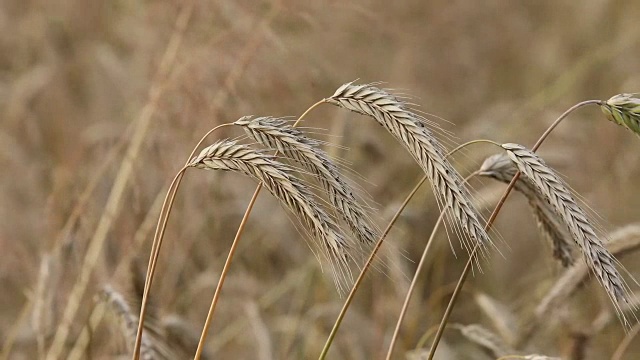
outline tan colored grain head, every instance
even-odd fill
[[[573,248],[571,244],[571,236],[566,226],[558,221],[550,205],[542,194],[538,191],[526,175],[522,175],[520,179],[516,182],[515,189],[524,195],[527,199],[541,234],[544,239],[551,244],[554,258],[560,261],[564,267],[568,267],[574,263]],[[480,170],[479,175],[489,177],[504,183],[509,184],[517,171],[516,167],[506,154],[498,154],[488,157],[482,164]]]
[[[479,219],[481,218],[471,204],[471,198],[458,173],[446,158],[443,147],[430,130],[426,128],[427,120],[410,110],[406,104],[395,96],[383,90],[371,85],[355,85],[351,82],[343,85],[330,97],[324,100],[329,103],[373,118],[400,142],[421,167],[429,179],[441,207],[450,206],[451,210],[449,214],[452,219],[452,226],[462,229],[462,243],[469,253],[477,243],[479,245],[482,252],[491,241]]]
[[[343,180],[337,167],[326,153],[319,146],[317,141],[308,137],[301,131],[292,127],[285,120],[268,117],[253,118],[246,116],[236,120],[235,124],[241,126],[249,136],[264,146],[272,148],[301,164],[306,170],[315,175],[327,193],[331,203],[359,241],[364,244],[371,245],[377,240],[379,231],[372,224],[364,209],[354,195],[353,189]]]
[[[553,208],[556,214],[568,227],[573,239],[582,253],[586,263],[596,276],[618,310],[620,306],[619,302],[627,300],[627,288],[615,265],[616,260],[603,244],[596,234],[594,229],[585,213],[574,199],[572,194],[559,176],[539,157],[534,153],[519,144],[503,144],[502,147],[506,150],[509,157],[521,172],[530,179],[532,183],[539,192],[544,195]],[[619,313],[626,326],[627,322],[623,314]]]
[[[274,196],[304,224],[312,239],[318,241],[317,246],[327,259],[332,267],[335,281],[339,291],[342,291],[348,280],[352,278],[348,265],[350,257],[349,250],[351,246],[342,234],[337,224],[322,208],[316,201],[306,185],[294,176],[291,168],[277,161],[274,157],[245,145],[238,144],[233,141],[221,140],[205,148],[191,160],[188,166],[203,169],[233,171],[242,173],[262,182],[269,192]]]

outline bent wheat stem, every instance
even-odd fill
[[[483,143],[487,143],[500,147],[502,145],[497,142],[491,140],[485,139],[475,139],[477,140],[472,140],[459,145],[448,153],[445,157],[448,157],[454,154],[461,149],[473,144]]]
[[[198,148],[209,135],[220,128],[231,125],[232,124],[226,123],[217,126],[207,132],[196,145],[189,156],[183,168],[175,176],[170,185],[162,205],[152,244],[143,293],[138,324],[138,328],[136,334],[136,341],[134,345],[134,359],[138,359],[139,355],[142,337],[142,332],[144,328],[144,323],[148,300],[148,296],[155,272],[156,265],[165,231],[175,198],[178,189],[190,159],[194,156]]]

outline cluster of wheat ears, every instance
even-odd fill
[[[334,94],[316,103],[294,122],[278,118],[245,116],[234,122],[217,126],[203,137],[171,184],[161,211],[152,246],[139,316],[134,316],[114,289],[105,289],[103,296],[131,335],[134,358],[171,358],[170,349],[161,349],[145,325],[148,299],[165,230],[175,196],[185,171],[190,168],[239,172],[253,178],[259,184],[240,224],[213,298],[195,355],[196,360],[202,356],[208,331],[224,281],[253,204],[263,186],[299,221],[311,249],[323,264],[328,265],[339,293],[349,293],[319,359],[325,358],[353,297],[391,227],[415,191],[410,194],[386,228],[382,230],[372,221],[367,207],[341,172],[341,167],[321,148],[322,142],[312,138],[297,126],[310,111],[322,104],[330,104],[372,118],[398,140],[426,174],[416,188],[428,179],[441,211],[441,216],[433,231],[445,220],[468,253],[469,258],[426,356],[432,359],[461,288],[471,268],[495,246],[489,235],[491,226],[513,187],[527,198],[542,236],[552,244],[553,256],[564,266],[570,268],[540,304],[520,335],[508,342],[479,325],[456,325],[464,336],[501,358],[548,359],[541,355],[527,355],[517,351],[551,307],[564,299],[592,272],[608,295],[623,326],[629,329],[634,327],[636,300],[620,272],[621,266],[614,256],[638,247],[637,235],[631,242],[627,233],[640,231],[634,228],[620,235],[612,234],[607,240],[597,231],[589,214],[582,209],[564,180],[535,153],[552,130],[575,109],[590,105],[599,106],[608,119],[640,135],[640,100],[632,94],[617,95],[605,101],[591,100],[576,104],[559,117],[530,149],[518,144],[475,140],[448,151],[436,135],[447,136],[446,132],[411,108],[402,98],[373,84],[348,83],[338,88]],[[510,184],[486,222],[473,205],[466,183],[449,160],[450,154],[479,141],[499,147],[500,153],[487,158],[479,169],[470,175],[489,177]],[[207,137],[225,125],[243,128],[247,140],[219,140],[197,152]],[[394,347],[416,280],[432,242],[433,235],[428,242],[399,316],[387,357],[392,357]],[[353,269],[360,269],[359,275],[354,277]],[[576,260],[580,252],[583,261]]]

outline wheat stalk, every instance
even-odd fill
[[[356,199],[350,186],[341,178],[338,168],[324,151],[320,149],[317,141],[306,136],[299,130],[294,128],[284,120],[268,117],[251,118],[249,115],[236,120],[235,124],[243,127],[246,133],[264,146],[276,149],[281,153],[299,163],[306,169],[317,177],[329,197],[330,202],[338,211],[353,233],[361,243],[370,245],[374,243],[378,236],[378,232],[368,219],[365,211]]]
[[[277,161],[274,157],[254,149],[246,145],[240,145],[233,141],[221,140],[204,149],[189,162],[188,166],[202,169],[235,171],[240,172],[262,182],[267,189],[288,209],[303,223],[313,239],[319,239],[321,243],[319,247],[326,250],[325,255],[332,266],[337,287],[341,292],[344,281],[351,276],[348,266],[349,255],[348,251],[350,247],[334,221],[317,203],[308,189],[299,179],[292,175],[292,170],[287,166]]]
[[[610,121],[614,122],[630,130],[640,136],[640,99],[636,97],[638,94],[633,94],[625,93],[616,95],[601,104],[601,109]]]
[[[552,210],[542,194],[536,190],[530,179],[523,175],[521,180],[516,182],[515,189],[523,194],[527,199],[541,234],[552,246],[554,258],[558,259],[565,268],[574,263],[574,258],[570,241],[571,236],[568,232],[568,228],[556,220]],[[515,175],[517,171],[516,167],[506,154],[497,154],[489,157],[484,161],[480,168],[479,175],[490,177],[504,183],[508,184]]]
[[[454,226],[460,226],[468,239],[463,236],[461,242],[470,254],[475,242],[481,245],[481,250],[491,241],[479,220],[479,216],[470,201],[470,195],[462,183],[461,177],[453,167],[446,159],[443,147],[425,125],[426,120],[409,109],[407,105],[395,96],[383,90],[371,85],[355,85],[351,82],[343,85],[330,97],[324,100],[329,103],[373,118],[396,138],[412,156],[421,167],[429,179],[441,207],[449,203],[451,207],[450,213],[454,220]]]
[[[612,254],[605,248],[595,232],[586,215],[574,199],[571,193],[562,181],[551,168],[546,165],[542,159],[532,152],[518,144],[503,144],[502,147],[506,150],[509,157],[523,174],[528,177],[539,192],[544,195],[548,202],[554,209],[556,213],[568,227],[572,237],[582,252],[587,265],[594,273],[610,297],[617,309],[619,309],[619,301],[627,301],[626,289],[623,280],[615,266],[616,261]],[[622,318],[626,324],[626,320],[621,313]]]

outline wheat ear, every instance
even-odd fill
[[[626,94],[619,94],[612,97],[605,102],[601,104],[601,109],[610,121],[614,122],[630,130],[640,136],[640,99],[636,96],[639,94]]]
[[[419,115],[410,110],[406,104],[395,96],[383,90],[371,85],[355,85],[351,82],[341,86],[326,102],[373,118],[396,138],[412,156],[421,167],[429,179],[440,205],[451,204],[450,213],[454,220],[454,224],[459,225],[470,240],[479,244],[481,249],[492,242],[479,221],[479,216],[470,201],[470,195],[462,183],[461,177],[445,157],[443,147],[434,136],[425,126],[426,120]],[[470,254],[475,244],[470,242],[463,236],[461,241]]]
[[[556,220],[552,210],[542,194],[536,190],[530,179],[523,175],[520,180],[516,182],[515,189],[524,195],[527,199],[540,232],[544,239],[551,243],[554,257],[561,262],[564,267],[568,267],[574,263],[574,258],[570,241],[571,236],[567,227]],[[489,157],[483,162],[478,175],[490,177],[504,183],[509,184],[517,171],[516,167],[506,154],[501,153]]]
[[[281,153],[299,163],[307,170],[316,176],[327,193],[332,204],[360,242],[369,245],[374,243],[378,236],[378,232],[368,219],[365,211],[356,199],[351,188],[341,177],[337,167],[325,152],[321,150],[317,141],[306,136],[299,130],[294,128],[283,120],[270,117],[263,117],[253,118],[246,116],[237,120],[234,124],[241,126],[249,136],[263,145],[277,150]]]
[[[515,144],[503,144],[502,147],[506,150],[509,157],[523,174],[530,179],[540,193],[544,195],[548,202],[554,209],[556,213],[568,227],[574,240],[582,252],[587,265],[594,273],[618,309],[619,309],[618,301],[627,301],[626,290],[623,280],[615,266],[616,261],[612,254],[605,248],[595,232],[586,215],[574,199],[571,193],[562,181],[551,168],[547,166],[541,158],[521,145]]]
[[[269,191],[274,196],[303,223],[313,239],[317,239],[321,242],[320,249],[325,249],[325,255],[333,268],[336,284],[340,291],[344,282],[351,277],[348,266],[349,252],[349,245],[341,233],[338,226],[328,214],[321,208],[305,185],[293,175],[289,167],[275,160],[273,156],[269,155],[245,145],[237,144],[233,141],[223,140],[205,148],[191,160],[188,166],[202,169],[235,171],[240,172],[262,182]]]
[[[119,324],[129,350],[133,349],[137,332],[138,318],[134,313],[124,296],[109,285],[105,285],[99,293],[99,297],[103,303],[107,304],[106,308],[113,316]],[[155,329],[144,327],[148,331],[143,333],[140,346],[140,354],[142,359],[146,360],[171,359],[175,359],[177,355],[161,338]]]

